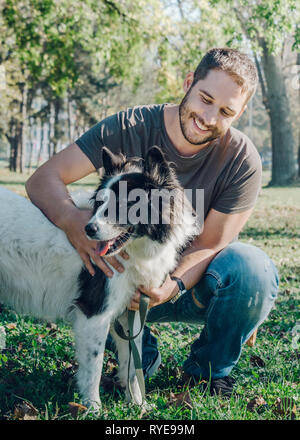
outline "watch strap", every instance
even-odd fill
[[[179,286],[179,291],[174,297],[169,300],[169,302],[174,303],[185,293],[187,292],[187,290],[183,282],[180,278],[174,276],[170,276],[171,279],[177,282],[178,288]]]

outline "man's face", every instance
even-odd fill
[[[190,80],[186,79],[185,88],[186,94],[179,107],[179,112],[180,124],[183,136],[190,144],[199,145],[204,144],[217,138],[223,136],[235,120],[239,118],[245,108],[244,103],[247,96],[226,72],[214,70],[210,70],[205,78],[199,81],[191,88],[192,74]]]

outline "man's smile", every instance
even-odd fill
[[[210,131],[197,117],[193,117],[193,122],[195,127],[200,134],[206,134],[210,132]]]

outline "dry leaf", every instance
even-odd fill
[[[32,405],[28,402],[23,402],[20,404],[16,405],[14,412],[14,418],[20,420],[36,420],[38,414],[38,410]]]
[[[189,391],[185,391],[177,394],[171,392],[170,394],[170,398],[167,404],[167,406],[173,406],[178,407],[185,406],[190,409],[194,408],[193,407],[190,396]]]
[[[17,324],[15,323],[10,323],[6,325],[6,328],[11,330],[12,329],[16,329],[17,328]]]
[[[50,329],[51,330],[56,330],[57,328],[57,324],[49,322],[48,322],[46,326],[46,328]]]
[[[160,331],[153,325],[151,327],[151,333],[154,335],[158,335],[158,336],[160,335]]]
[[[43,344],[43,338],[46,336],[43,334],[38,334],[36,338],[37,342],[41,344],[42,342]]]
[[[250,358],[250,363],[254,366],[260,367],[264,367],[265,365],[265,363],[263,359],[256,355],[252,355]]]
[[[70,369],[74,366],[69,362],[66,362],[64,361],[63,360],[62,365],[65,369]]]
[[[106,373],[108,374],[112,372],[118,365],[117,361],[113,358],[112,357],[108,357],[106,365]]]
[[[274,413],[283,416],[287,416],[293,419],[295,419],[297,414],[297,410],[295,402],[292,398],[286,398],[280,399],[282,398],[277,398],[276,400]]]
[[[263,398],[262,396],[256,396],[256,397],[250,400],[247,405],[247,410],[251,411],[252,412],[257,409],[257,408],[262,406],[266,406],[267,404]]]
[[[80,404],[73,402],[69,402],[68,407],[69,405],[69,411],[71,414],[73,418],[76,418],[80,412],[81,413],[82,413],[88,410],[88,408],[81,404]]]

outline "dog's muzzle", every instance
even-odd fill
[[[96,247],[96,255],[102,256],[116,253],[120,251],[129,240],[133,232],[132,226],[128,231],[125,231],[113,238],[108,240],[98,240]],[[85,228],[86,233],[89,238],[97,240],[99,231],[99,226],[95,223],[88,223]]]

